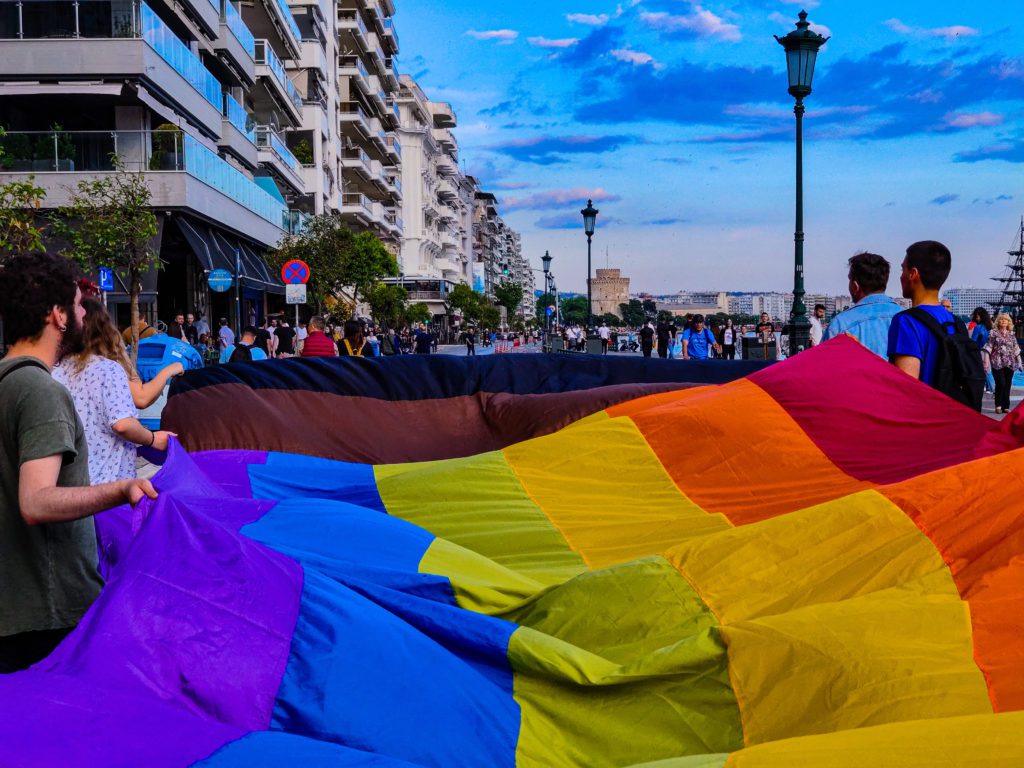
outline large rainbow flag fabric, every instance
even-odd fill
[[[956,405],[841,337],[803,355],[724,384],[673,387],[596,408],[560,429],[548,418],[535,437],[476,452],[417,443],[417,453],[447,452],[455,458],[370,464],[253,444],[190,452],[175,443],[155,481],[162,495],[154,502],[104,513],[98,520],[107,586],[83,622],[47,660],[27,671],[0,678],[0,765],[251,766],[645,766],[658,768],[1024,766],[1024,438],[1016,413],[1001,424]],[[247,367],[217,397],[228,425],[255,402],[244,395]],[[490,418],[524,419],[538,404],[510,402]],[[386,372],[371,361],[348,361],[374,377]],[[354,450],[369,440],[324,445],[325,451]],[[322,409],[321,429],[331,429],[333,414]]]

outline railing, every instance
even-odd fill
[[[365,41],[370,34],[358,11],[352,10],[339,10],[338,15],[339,22],[354,22],[356,27],[362,35]]]
[[[246,51],[251,58],[255,59],[255,39],[240,15],[229,0],[223,0],[222,18],[225,24]]]
[[[286,92],[293,105],[301,112],[302,100],[298,91],[287,75],[286,69],[266,39],[257,39],[255,43],[255,52],[254,59],[256,64],[267,66],[271,71],[275,78]]]
[[[368,153],[364,150],[360,148],[348,148],[341,155],[343,159],[355,160],[359,160],[369,169],[371,165],[371,159]]]
[[[276,0],[276,4],[287,25],[292,32],[296,41],[301,41],[301,32],[295,19],[286,1],[284,0]]]
[[[356,115],[358,116],[369,125],[370,121],[370,118],[367,112],[363,109],[361,105],[356,102],[343,102],[339,104],[339,112],[348,115]]]
[[[368,197],[360,193],[342,193],[342,205],[345,207],[359,207],[365,209],[368,213],[371,209],[371,202]]]
[[[385,17],[383,21],[384,28],[387,35],[391,36],[394,42],[394,47],[396,48],[400,47],[397,33],[394,27],[394,23],[392,17]]]
[[[223,116],[252,143],[256,144],[256,131],[250,115],[240,103],[232,97],[229,93],[225,92],[223,104]]]
[[[212,187],[276,226],[280,226],[285,208],[282,203],[193,137],[178,130],[159,131],[8,132],[0,141],[3,152],[0,167],[10,172],[99,172],[115,170],[114,156],[118,157],[122,166],[131,172],[185,172]]]
[[[310,218],[309,214],[296,210],[287,209],[283,213],[283,228],[289,235],[299,235]]]
[[[288,148],[277,132],[273,130],[270,126],[258,126],[256,129],[256,146],[262,149],[269,149],[275,153],[294,173],[300,174],[301,165],[295,156]]]
[[[343,69],[355,68],[364,79],[368,80],[370,76],[368,70],[361,60],[358,56],[341,56],[339,59],[339,67]]]
[[[220,108],[222,87],[219,81],[205,68],[201,62],[191,51],[162,21],[147,5],[141,4],[141,26],[143,39],[177,72],[181,75],[209,102]]]
[[[392,136],[387,136],[386,143],[387,147],[395,152],[395,154],[401,157],[402,153],[400,140],[396,137]]]

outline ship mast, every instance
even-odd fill
[[[1024,337],[1024,217],[1022,217],[1017,239],[1016,248],[1007,252],[1011,258],[1007,265],[1007,270],[1004,276],[993,279],[1004,284],[999,306],[994,306],[995,312],[1008,311],[1013,319],[1016,333],[1018,337]]]

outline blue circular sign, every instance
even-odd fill
[[[233,276],[228,270],[222,269],[213,269],[208,276],[208,282],[211,290],[215,292],[226,292],[233,286]]]

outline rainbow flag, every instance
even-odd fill
[[[98,518],[107,587],[81,624],[47,660],[25,672],[0,678],[0,765],[647,766],[689,768],[771,766],[1007,766],[1024,764],[1024,447],[1016,413],[1000,424],[947,400],[842,337],[796,358],[725,384],[674,388],[618,402],[537,437],[454,458],[374,465],[251,445],[189,453],[175,443],[156,479],[160,499]],[[510,404],[506,418],[519,419],[536,404]]]

